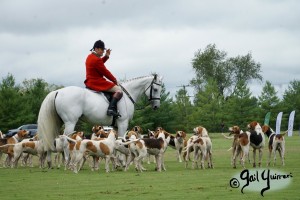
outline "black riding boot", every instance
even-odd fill
[[[122,116],[118,113],[117,106],[117,102],[121,99],[123,95],[122,91],[118,91],[116,92],[112,95],[112,99],[111,100],[107,111],[107,115],[110,116],[116,117],[120,117]]]
[[[118,99],[114,97],[113,97],[110,103],[107,111],[107,115],[109,116],[120,117],[120,116],[117,110],[117,102],[120,100]]]

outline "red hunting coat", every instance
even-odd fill
[[[86,86],[87,87],[93,90],[98,91],[105,91],[111,88],[115,85],[116,79],[111,73],[105,66],[104,63],[110,58],[105,56],[101,58],[98,57],[94,54],[92,53],[87,57],[86,62],[86,79],[84,82]]]

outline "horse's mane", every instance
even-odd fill
[[[144,78],[152,76],[156,76],[159,74],[155,73],[150,74],[152,75],[140,76],[142,77],[137,77],[122,81],[120,82],[123,83],[130,82],[131,81]]]

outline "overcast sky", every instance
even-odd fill
[[[174,95],[181,85],[187,84],[194,76],[191,61],[196,51],[203,49],[209,44],[216,44],[217,49],[226,51],[229,57],[234,57],[251,52],[254,60],[260,63],[264,81],[268,80],[272,82],[279,94],[282,94],[288,83],[293,80],[300,80],[300,1],[295,0],[131,0],[8,0],[0,0],[0,74],[3,79],[9,72],[15,77],[17,82],[21,83],[24,79],[41,78],[48,83],[67,86],[72,85],[84,87],[85,73],[85,60],[94,42],[100,39],[104,41],[107,47],[112,49],[111,58],[105,64],[118,79],[127,79],[141,76],[156,72],[163,76],[167,91]],[[264,83],[251,83],[251,90],[254,95],[259,95]],[[193,94],[190,88],[189,93]]]

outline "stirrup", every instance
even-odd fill
[[[121,117],[121,116],[118,111],[112,109],[108,109],[107,111],[107,115],[110,116],[117,117],[117,118]]]

